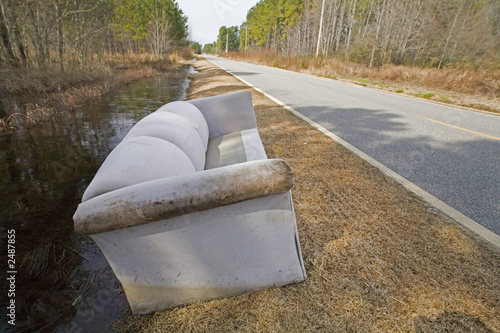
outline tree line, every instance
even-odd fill
[[[249,10],[245,21],[239,28],[239,50],[246,51],[265,49],[293,56],[334,56],[365,63],[372,67],[388,63],[440,67],[450,64],[463,64],[477,66],[494,63],[497,67],[500,62],[500,1],[496,0],[262,0]],[[219,34],[217,45],[222,38]]]
[[[159,56],[167,52],[180,43],[185,42],[188,33],[187,18],[174,0],[25,0],[21,1],[9,0],[0,0],[0,67],[31,68],[45,68],[54,64],[63,69],[67,66],[79,66],[85,63],[91,63],[96,55],[111,54],[126,54],[147,52]]]
[[[233,26],[229,27],[223,26],[219,29],[217,40],[212,43],[205,44],[201,50],[205,53],[217,53],[233,51],[238,51],[240,47],[240,31],[238,26]]]

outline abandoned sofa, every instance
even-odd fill
[[[165,105],[137,123],[119,145],[109,154],[85,192],[73,219],[76,232],[91,236],[103,252],[124,289],[133,313],[144,314],[202,300],[233,295],[301,281],[306,278],[299,243],[290,189],[293,185],[293,173],[283,160],[267,159],[257,128],[250,92],[240,92],[230,94],[194,100],[173,102]]]

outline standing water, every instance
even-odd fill
[[[4,286],[1,295],[2,318],[0,332],[109,332],[114,321],[126,314],[129,307],[121,286],[104,257],[91,238],[74,233],[72,217],[87,186],[108,154],[123,138],[135,123],[164,104],[172,101],[185,99],[189,81],[186,74],[194,72],[190,68],[148,79],[120,88],[98,101],[88,103],[73,112],[59,113],[42,125],[9,135],[0,135],[0,228],[4,258],[1,269],[11,278]],[[15,301],[15,312],[7,309]]]

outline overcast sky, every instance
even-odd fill
[[[246,17],[247,11],[256,4],[259,0],[177,0],[179,6],[188,18],[188,22],[190,34],[189,39],[198,42],[202,45],[216,41],[220,26],[239,26],[245,21]]]

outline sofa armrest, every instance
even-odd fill
[[[293,185],[293,173],[289,167],[284,161],[276,159],[247,162],[209,170],[178,176],[159,179],[130,186],[100,195],[80,204],[73,218],[75,231],[81,234],[93,234],[116,230],[149,223],[187,214],[236,203],[251,199],[285,192],[291,189]]]
[[[238,132],[249,129],[256,128],[256,119],[252,101],[251,93],[247,90],[238,92],[187,101],[197,107],[203,113],[208,125],[210,138],[219,136],[234,132]]]

